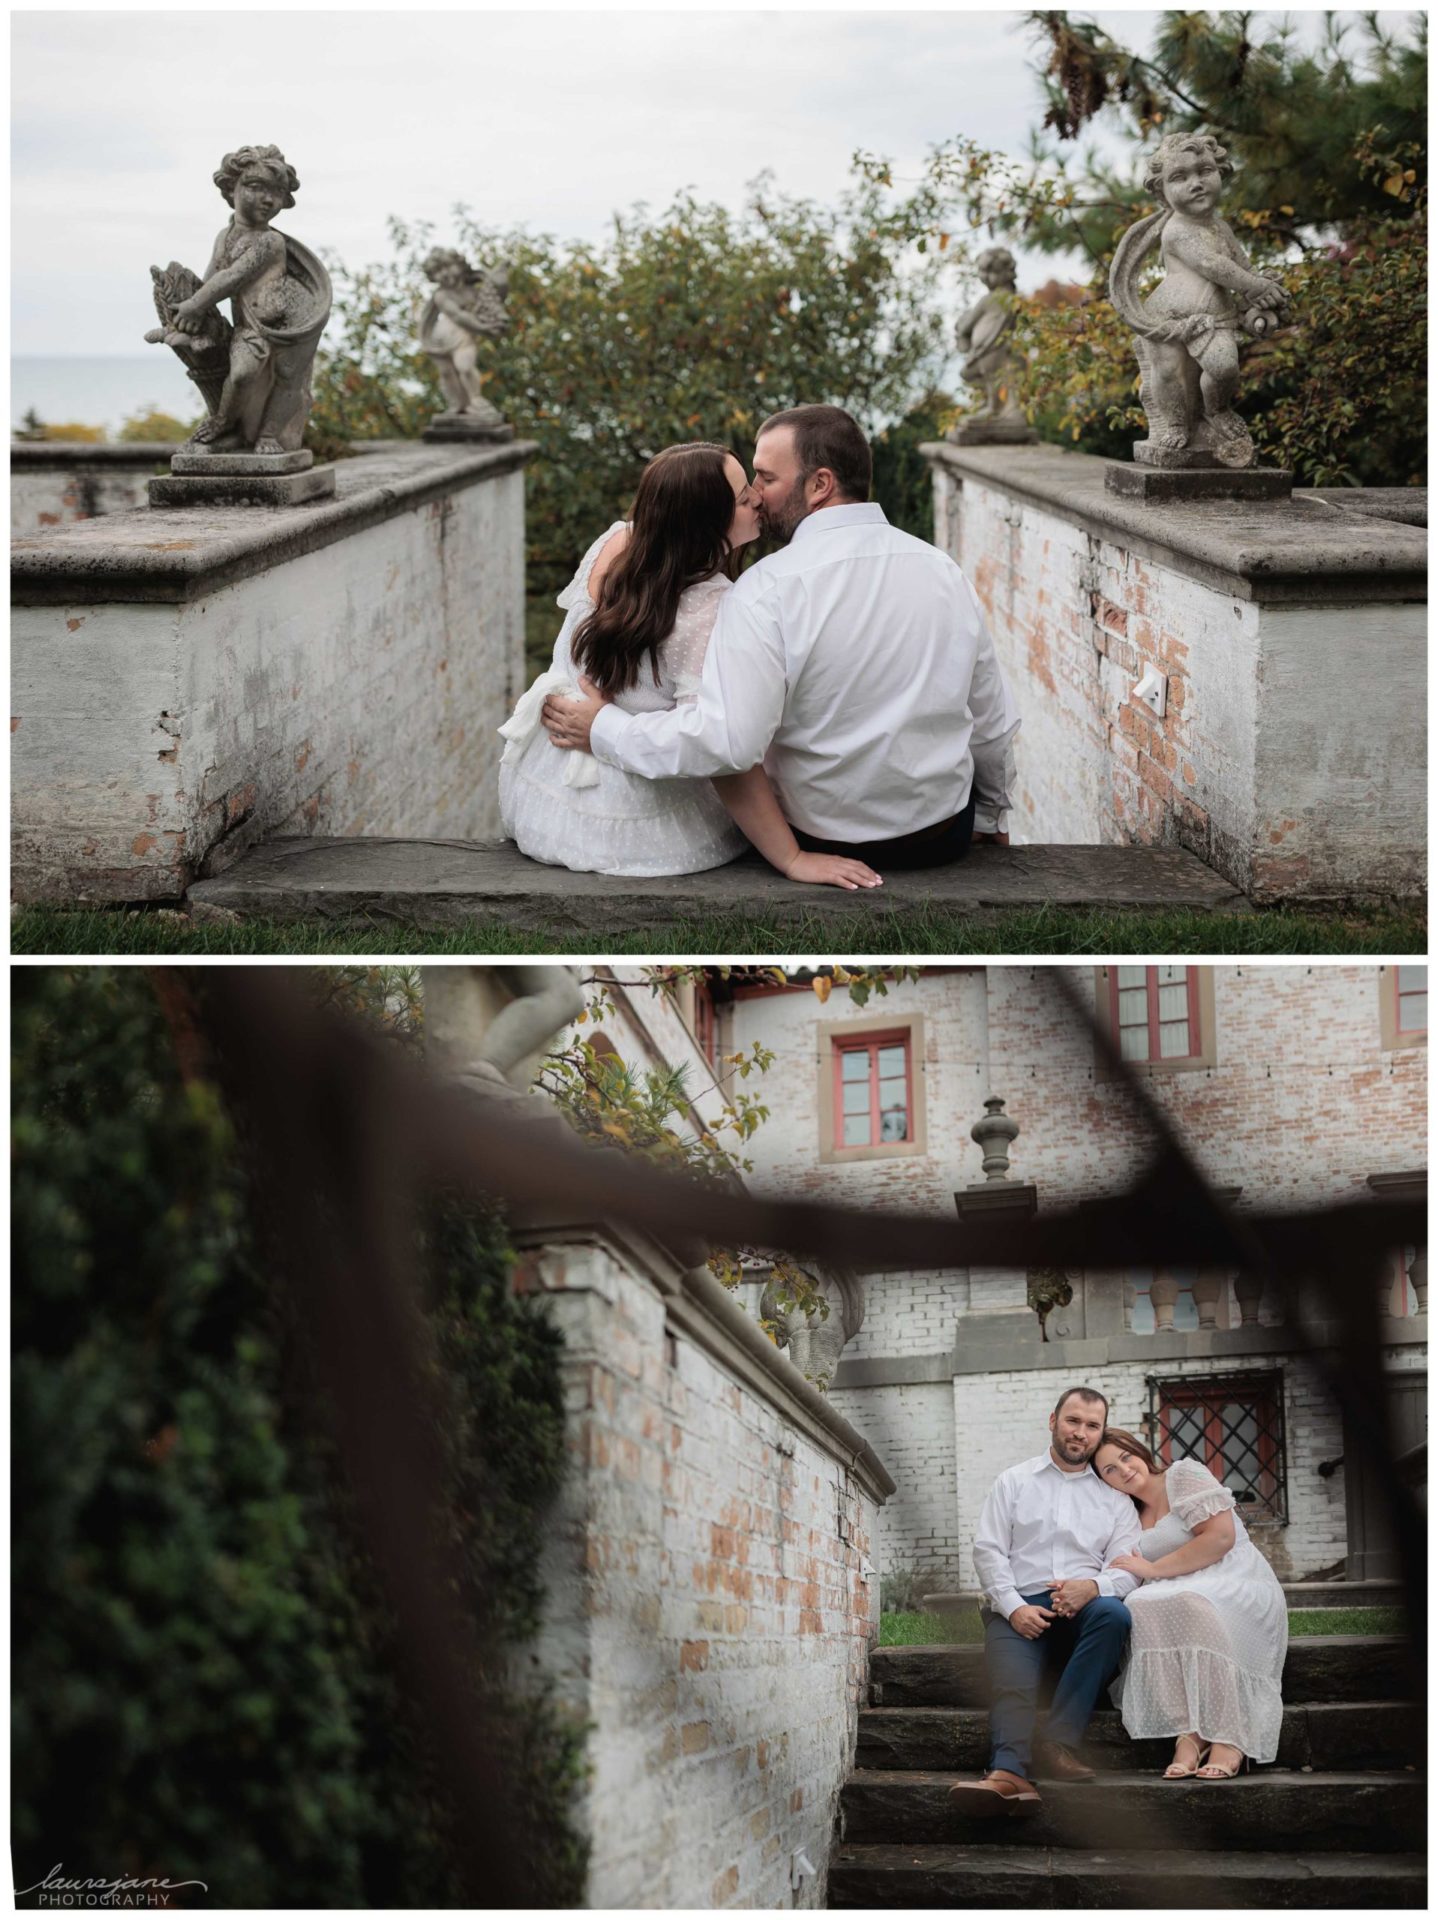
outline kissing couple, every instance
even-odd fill
[[[566,615],[552,659],[500,731],[506,741],[499,774],[503,828],[529,858],[572,869],[630,876],[678,875],[727,864],[752,845],[789,880],[854,890],[882,885],[880,868],[929,868],[962,859],[972,840],[1000,841],[1015,779],[1011,746],[1020,721],[975,595],[959,567],[940,550],[891,526],[870,498],[872,453],[856,421],[839,407],[807,404],[772,415],[758,430],[752,481],[732,453],[704,441],[669,447],[650,460],[639,481],[631,522],[616,522],[592,544],[558,603]],[[781,545],[736,579],[739,551],[763,533]]]

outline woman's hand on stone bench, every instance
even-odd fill
[[[813,853],[801,850],[784,870],[786,879],[802,883],[835,886],[847,891],[882,886],[883,878],[861,861],[847,857]]]
[[[971,836],[971,844],[993,844],[1006,846],[1010,843],[1008,831],[984,832],[975,831]]]

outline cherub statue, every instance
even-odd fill
[[[484,398],[477,362],[476,339],[500,337],[509,325],[504,303],[508,292],[507,269],[486,273],[472,268],[460,251],[435,247],[423,261],[423,271],[437,286],[425,302],[419,321],[420,347],[435,361],[440,383],[450,410],[488,426],[503,424],[497,410]]]
[[[1122,238],[1110,269],[1110,293],[1116,310],[1133,330],[1140,371],[1140,398],[1149,423],[1149,439],[1135,447],[1135,460],[1187,452],[1190,458],[1168,464],[1251,467],[1257,459],[1252,439],[1233,405],[1239,380],[1239,328],[1260,337],[1278,326],[1287,295],[1280,284],[1255,272],[1242,246],[1217,212],[1224,173],[1233,170],[1223,147],[1206,132],[1168,134],[1148,158],[1143,185],[1162,202],[1159,210],[1138,221]],[[1165,277],[1146,299],[1139,298],[1139,277],[1144,260],[1155,244],[1159,244]]]
[[[984,390],[987,403],[985,410],[960,422],[949,437],[957,439],[989,437],[975,430],[1003,426],[1005,438],[1033,438],[1018,401],[1016,376],[1023,363],[1013,346],[1016,290],[1016,264],[1011,251],[997,246],[980,254],[975,266],[987,291],[959,320],[956,336],[957,347],[966,357],[962,370],[965,381]]]
[[[203,281],[174,261],[166,270],[151,268],[160,327],[145,334],[147,342],[167,344],[178,353],[206,400],[207,416],[186,445],[197,452],[283,455],[299,450],[312,400],[310,377],[319,338],[330,313],[330,278],[316,255],[269,224],[281,209],[293,206],[299,178],[277,146],[245,146],[226,154],[213,180],[234,213],[217,238]],[[232,301],[232,327],[219,310],[221,300]]]

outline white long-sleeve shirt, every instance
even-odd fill
[[[817,838],[859,843],[890,839],[934,825],[960,812],[975,789],[977,831],[996,831],[1013,794],[1012,741],[1020,720],[975,595],[960,568],[943,552],[889,525],[880,506],[868,502],[819,509],[800,522],[789,545],[750,568],[725,597],[704,665],[698,700],[660,713],[627,714],[610,704],[594,720],[590,746],[598,758],[648,779],[747,771],[762,759],[788,821]]]
[[[974,1544],[974,1564],[985,1599],[994,1611],[1007,1619],[1028,1595],[1048,1589],[1054,1579],[1084,1578],[1096,1581],[1100,1594],[1122,1598],[1140,1583],[1126,1572],[1104,1573],[1104,1566],[1116,1556],[1138,1550],[1142,1531],[1133,1500],[1106,1485],[1089,1467],[1077,1474],[1064,1471],[1046,1450],[1044,1454],[1000,1473],[983,1506]]]

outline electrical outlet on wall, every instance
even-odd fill
[[[1163,719],[1166,710],[1167,676],[1150,664],[1145,670],[1140,680],[1132,690],[1132,698],[1150,709],[1158,719]]]

